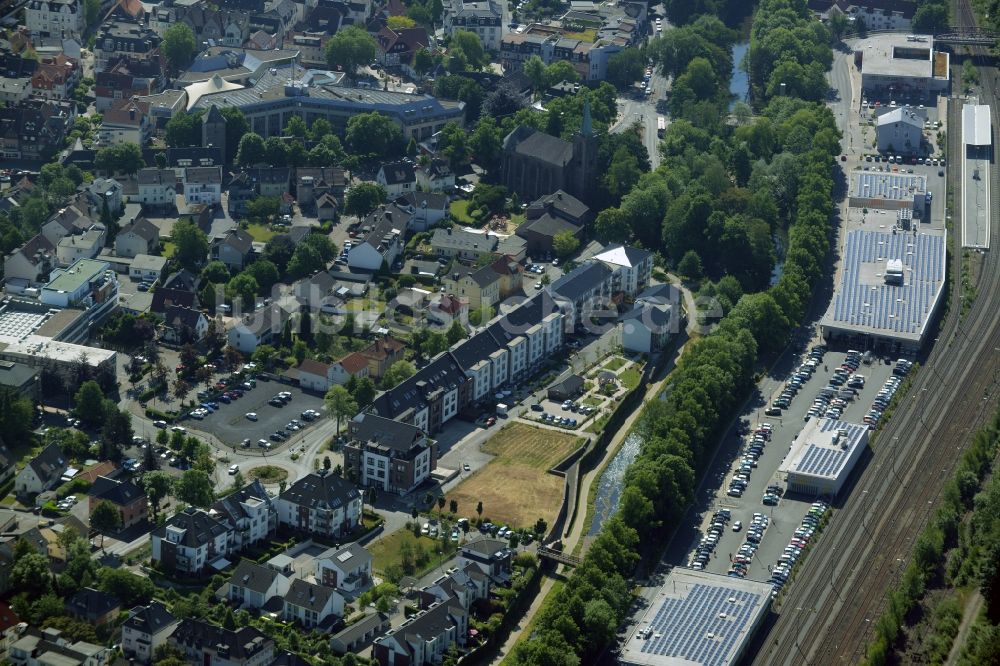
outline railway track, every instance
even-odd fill
[[[913,544],[935,507],[940,494],[972,432],[988,418],[1000,390],[997,380],[1000,344],[1000,257],[996,251],[985,254],[976,299],[965,318],[959,321],[961,297],[961,234],[952,230],[951,309],[938,340],[889,423],[879,434],[872,459],[802,566],[781,605],[778,618],[769,635],[759,643],[754,664],[855,664],[862,660],[874,626],[885,607],[887,590],[897,581],[909,559]],[[949,155],[961,155],[958,109],[950,110]],[[982,79],[982,101],[996,108],[996,82],[993,69]],[[960,25],[974,26],[967,0],[958,0]],[[952,159],[948,167],[951,183],[960,182],[960,160]],[[990,212],[994,235],[997,231],[998,216],[995,210]],[[995,193],[999,185],[995,168],[990,172]],[[973,56],[985,55],[985,49],[971,48]],[[994,142],[997,146],[997,123],[994,119]]]

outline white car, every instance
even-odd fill
[[[249,412],[245,414],[245,418],[248,420],[253,421],[257,421],[258,419],[258,415],[254,412]]]
[[[157,428],[166,428],[167,426],[167,422],[162,420],[155,420],[157,421],[153,421],[153,426]]]
[[[234,464],[229,467],[228,471],[229,475],[235,475],[239,470],[239,466],[236,464]]]
[[[187,433],[186,428],[185,428],[181,426],[174,426],[170,429],[174,432],[183,433]]]

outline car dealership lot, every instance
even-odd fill
[[[270,440],[270,435],[279,429],[283,429],[294,418],[302,423],[304,429],[290,433],[289,441],[297,441],[319,420],[307,421],[301,417],[302,412],[310,408],[323,413],[323,397],[304,392],[300,389],[279,383],[257,380],[256,388],[244,392],[243,397],[234,400],[229,404],[216,400],[220,409],[207,415],[203,420],[187,420],[184,425],[190,430],[197,430],[214,435],[225,444],[231,446],[240,446],[244,439],[250,439],[252,447],[261,439],[268,440],[273,448],[283,443]],[[293,399],[282,407],[276,407],[267,403],[277,394],[283,391],[290,393]],[[245,415],[251,411],[257,414],[257,421],[248,420]]]
[[[767,582],[775,565],[816,498],[811,496],[785,495],[773,506],[764,505],[762,498],[768,486],[784,486],[783,480],[778,477],[777,470],[789,451],[790,445],[804,424],[804,418],[818,393],[828,385],[836,367],[845,361],[846,355],[844,351],[830,351],[825,354],[814,372],[779,416],[765,416],[764,411],[781,393],[788,378],[783,379],[773,393],[764,397],[764,404],[749,416],[750,432],[741,436],[739,449],[729,451],[731,466],[716,491],[711,509],[705,513],[700,532],[690,546],[686,564],[691,565],[700,540],[707,532],[713,521],[713,514],[720,509],[727,509],[731,516],[720,534],[712,555],[704,566],[705,571],[725,575],[731,568],[731,557],[737,556],[756,513],[767,516],[767,525],[756,551],[747,567],[746,578]],[[892,376],[893,364],[886,364],[885,359],[875,358],[871,365],[861,364],[854,373],[866,376],[865,384],[853,401],[849,401],[840,419],[851,423],[861,423],[873,400],[888,377]],[[754,429],[760,423],[771,423],[771,439],[765,443],[756,468],[751,469],[746,488],[739,498],[728,495],[731,479],[738,473]],[[741,522],[741,530],[735,533],[731,526],[737,521]],[[848,484],[843,492],[850,492],[852,487]],[[795,367],[808,357],[808,351]]]

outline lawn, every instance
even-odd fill
[[[604,399],[599,397],[593,396],[586,396],[582,401],[583,405],[594,407],[599,407],[603,405],[605,401]]]
[[[164,241],[162,245],[162,256],[168,258],[172,257],[176,249],[176,244],[171,241]]]
[[[460,199],[454,201],[450,204],[449,211],[451,215],[459,224],[470,225],[474,224],[474,220],[469,216],[468,210],[471,202],[467,199]]]
[[[250,224],[247,228],[247,232],[253,237],[254,241],[266,243],[277,234],[271,230],[269,226],[261,224]]]
[[[593,42],[596,38],[597,33],[596,29],[588,29],[577,32],[565,32],[562,36],[567,39],[576,39],[587,42]]]
[[[604,366],[604,369],[615,372],[626,364],[626,360],[621,357],[614,357],[607,361]]]
[[[433,568],[448,560],[450,556],[456,549],[456,544],[424,536],[417,537],[411,529],[401,529],[367,546],[373,557],[372,567],[375,571],[385,574],[391,568],[399,567],[399,572],[419,578]],[[403,567],[403,553],[412,555],[411,565]],[[438,555],[442,548],[442,554]]]
[[[641,380],[641,374],[636,368],[629,368],[621,373],[619,376],[620,381],[627,389],[631,390],[638,386]]]
[[[492,461],[458,486],[446,498],[457,501],[461,511],[466,512],[481,501],[483,505],[483,517],[493,521],[517,527],[530,527],[541,517],[551,524],[558,512],[563,498],[564,478],[547,472],[552,467],[584,443],[582,439],[550,430],[537,428],[521,423],[513,423],[499,431],[481,447],[483,451],[496,456]]]

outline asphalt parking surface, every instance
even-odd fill
[[[745,539],[746,528],[756,512],[769,516],[769,523],[748,570],[747,579],[766,582],[770,577],[769,566],[773,567],[813,502],[818,498],[795,495],[784,497],[777,506],[764,506],[762,499],[766,487],[773,484],[785,487],[776,471],[788,453],[792,443],[804,424],[804,417],[816,396],[846,357],[844,352],[831,351],[825,355],[823,361],[780,417],[764,416],[764,406],[748,416],[751,427],[764,422],[772,423],[773,434],[750,477],[747,489],[740,498],[727,496],[730,480],[738,467],[746,438],[741,439],[738,449],[732,439],[726,441],[729,469],[714,492],[713,508],[704,513],[700,531],[691,543],[685,564],[689,562],[701,536],[706,532],[715,509],[729,508],[732,516],[705,570],[714,573],[725,575],[730,567],[729,555],[735,555]],[[856,373],[866,376],[865,386],[843,412],[842,421],[861,423],[874,398],[892,372],[893,365],[886,365],[884,359],[877,359],[870,365],[860,365]],[[782,380],[772,393],[766,396],[767,405],[781,392]],[[738,519],[744,526],[740,532],[732,532],[732,525]],[[854,470],[866,463],[868,456],[863,454]],[[840,495],[850,492],[852,487],[849,479]],[[818,547],[823,547],[821,534]]]
[[[312,409],[325,413],[322,397],[305,393],[301,389],[272,381],[268,382],[258,379],[256,388],[244,392],[244,396],[227,404],[219,402],[219,410],[206,416],[202,421],[189,419],[183,424],[190,430],[196,430],[213,435],[228,446],[240,446],[243,440],[249,438],[255,447],[258,439],[270,440],[269,436],[277,430],[281,429],[293,419],[298,419],[305,427],[301,430],[292,433],[289,441],[294,443],[310,431],[312,425],[320,421],[305,422],[301,417],[303,410]],[[269,400],[282,390],[292,394],[292,401],[283,407],[275,407],[268,404]],[[257,412],[258,419],[255,423],[245,418],[247,412]],[[272,447],[277,447],[281,442],[271,442]]]

